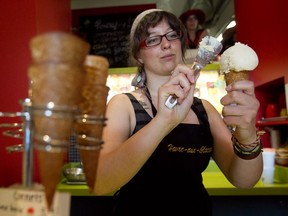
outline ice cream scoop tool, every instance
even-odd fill
[[[219,54],[222,48],[222,44],[214,37],[210,36],[206,36],[201,40],[197,54],[197,55],[193,64],[192,63],[192,68],[195,72],[195,77],[198,77],[200,70],[203,68]],[[170,95],[166,101],[165,104],[169,109],[172,109],[177,103],[178,102],[176,97],[174,96],[176,95]]]

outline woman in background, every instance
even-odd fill
[[[137,87],[135,91],[114,96],[108,103],[106,112],[107,124],[103,133],[104,145],[100,152],[94,192],[100,195],[115,192],[115,204],[114,215],[136,216],[157,214],[162,215],[193,215],[199,212],[201,216],[212,215],[212,204],[209,196],[202,182],[202,173],[207,167],[212,157],[226,177],[232,184],[239,188],[252,188],[258,181],[262,172],[262,166],[261,143],[255,127],[256,114],[259,107],[259,103],[254,94],[254,84],[250,81],[240,81],[226,87],[227,93],[221,100],[223,107],[223,118],[211,104],[207,101],[193,96],[197,79],[193,70],[184,64],[183,57],[186,46],[186,31],[184,26],[178,18],[172,13],[157,9],[152,9],[143,12],[137,16],[132,26],[130,36],[131,53],[137,62],[140,73],[133,79],[133,84]],[[170,94],[178,97],[178,104],[172,109],[166,108],[165,103]],[[235,126],[236,130],[232,135],[226,124]]]
[[[198,9],[191,9],[185,12],[179,17],[185,26],[187,31],[187,35],[188,47],[191,49],[197,49],[199,46],[199,44],[202,39],[203,38],[209,34],[208,30],[204,28],[201,28],[201,25],[205,23],[205,15],[202,10]]]

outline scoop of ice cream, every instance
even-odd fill
[[[243,44],[239,42],[236,42],[234,46],[231,47],[224,51],[220,59],[220,71],[223,75],[223,73],[228,73],[231,71],[237,72],[240,71],[249,71],[253,70],[257,67],[259,60],[258,62],[258,57],[256,53],[252,48],[247,45]]]

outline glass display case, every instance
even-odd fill
[[[226,86],[223,75],[219,75],[219,62],[214,62],[216,63],[206,65],[206,67],[202,70],[198,79],[195,92],[195,96],[205,99],[215,106],[220,114],[222,110],[222,105],[220,104],[220,100],[225,93],[225,86]],[[110,89],[107,101],[109,101],[115,94],[132,91],[134,88],[131,84],[132,79],[133,79],[137,72],[137,67],[128,67],[126,68],[113,68],[109,69],[109,75],[107,81],[107,85]]]

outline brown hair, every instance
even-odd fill
[[[139,62],[137,61],[139,50],[140,52],[140,45],[141,41],[149,36],[148,28],[150,27],[154,27],[160,23],[161,21],[166,20],[171,28],[176,31],[179,30],[182,32],[181,43],[182,57],[184,61],[185,53],[185,52],[187,48],[187,38],[186,29],[182,22],[172,13],[167,11],[157,10],[158,11],[153,11],[144,16],[141,20],[136,20],[139,22],[137,23],[132,24],[137,26],[131,31],[130,40],[130,56],[134,58],[139,65]]]

